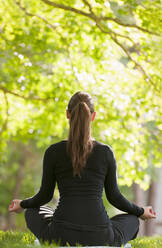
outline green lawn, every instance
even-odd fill
[[[34,245],[34,242],[35,238],[31,233],[25,232],[27,233],[21,232],[14,232],[8,231],[4,232],[0,230],[0,248],[37,248],[40,246]],[[136,240],[132,241],[131,240],[132,248],[162,248],[162,236],[157,236],[159,237],[151,237],[137,238]],[[53,245],[44,244],[46,245],[41,245],[42,248],[47,248],[47,245],[51,248],[57,245]]]

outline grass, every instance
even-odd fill
[[[16,232],[8,231],[4,232],[0,230],[0,248],[36,248],[40,247],[36,245],[34,243],[35,238],[34,235],[28,232]],[[162,248],[162,236],[158,236],[156,237],[148,237],[138,238],[133,241],[129,242],[132,244],[132,248]],[[47,244],[41,245],[41,248],[47,248],[47,245],[49,248],[56,247],[56,244],[50,245]]]

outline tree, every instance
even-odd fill
[[[93,1],[65,0],[60,3],[47,0],[31,1],[4,1],[0,1],[1,16],[1,36],[0,45],[1,49],[0,86],[1,103],[0,108],[1,137],[0,146],[2,166],[7,162],[6,149],[8,140],[12,139],[16,141],[20,140],[25,143],[32,139],[36,141],[38,146],[45,146],[67,135],[68,123],[65,118],[65,109],[70,96],[77,90],[85,90],[91,93],[95,100],[97,113],[97,120],[93,127],[93,132],[95,137],[113,146],[118,163],[120,184],[130,185],[134,182],[141,184],[143,188],[147,188],[151,179],[149,169],[148,161],[150,150],[152,155],[152,162],[154,166],[160,166],[159,158],[161,153],[160,146],[160,81],[161,77],[160,64],[160,50],[161,34],[160,17],[161,13],[160,6],[160,1],[133,1],[129,0],[115,1]],[[150,139],[149,125],[152,129],[152,138]]]

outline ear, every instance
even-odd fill
[[[67,119],[70,119],[70,114],[68,110],[66,110],[66,113]]]
[[[91,121],[94,121],[96,114],[96,112],[93,112],[92,115]]]

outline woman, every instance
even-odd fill
[[[114,155],[110,147],[91,138],[91,123],[95,118],[95,114],[94,107],[91,96],[87,93],[81,92],[77,92],[71,98],[68,105],[67,114],[69,121],[70,127],[68,139],[49,146],[44,154],[42,183],[39,192],[34,196],[24,200],[13,200],[13,204],[9,207],[9,211],[18,213],[26,209],[25,213],[25,217],[28,228],[33,232],[38,239],[44,242],[48,240],[49,244],[53,241],[63,246],[68,244],[73,245],[79,244],[93,246],[109,245],[120,246],[135,238],[139,229],[139,216],[142,220],[155,218],[156,214],[151,207],[140,207],[130,202],[120,193],[117,185],[116,170],[116,163]],[[102,201],[102,193],[104,187],[107,199],[115,207],[127,213],[117,215],[110,219],[107,214]],[[59,203],[55,211],[48,207],[41,206],[47,203],[52,199],[56,183],[57,182],[60,195]]]

